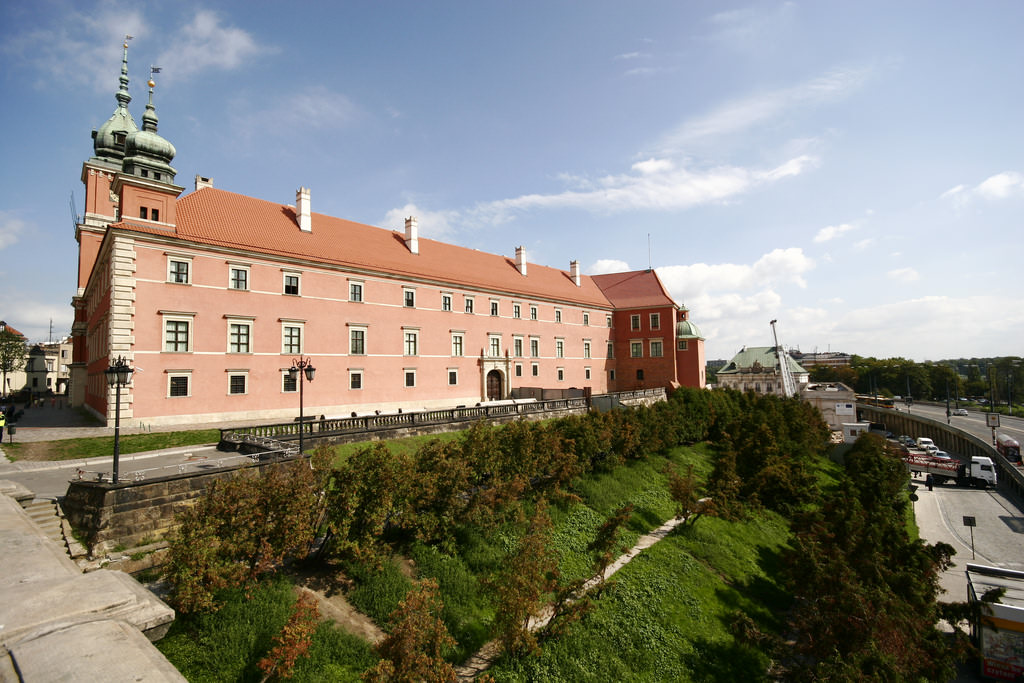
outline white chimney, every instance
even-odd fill
[[[309,188],[301,187],[296,192],[296,212],[299,228],[305,232],[311,232],[310,192]]]
[[[410,216],[405,219],[405,242],[409,250],[413,254],[418,254],[418,222],[416,216]]]
[[[527,276],[527,265],[525,248],[522,246],[518,246],[515,251],[516,267],[523,276]]]
[[[576,286],[579,287],[581,286],[581,277],[580,272],[579,265],[578,261],[574,260],[570,262],[570,274],[573,281]]]
[[[214,186],[213,179],[208,177],[204,177],[197,174],[195,177],[195,190],[197,191],[206,187],[213,188]]]

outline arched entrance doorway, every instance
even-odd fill
[[[490,370],[486,376],[486,394],[487,400],[500,400],[504,398],[503,385],[503,380],[500,371],[496,370]]]

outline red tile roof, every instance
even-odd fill
[[[672,306],[676,304],[669,295],[653,269],[591,276],[598,286],[609,300],[616,308],[623,309],[658,306]]]
[[[6,331],[23,338],[25,337],[25,335],[4,321],[0,321],[0,330]]]
[[[412,254],[405,244],[403,233],[315,213],[311,215],[312,231],[304,232],[299,229],[294,207],[266,201],[218,189],[206,187],[177,200],[177,237],[198,244],[242,249],[271,256],[288,257],[355,269],[439,282],[452,286],[512,293],[526,297],[549,298],[595,307],[610,308],[611,304],[594,278],[582,276],[580,287],[575,286],[568,271],[529,263],[525,277],[518,272],[513,258],[483,252],[425,238],[418,239],[419,254]],[[114,227],[145,233],[167,236],[168,230],[125,220]]]

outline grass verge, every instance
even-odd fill
[[[44,442],[28,442],[8,444],[3,445],[4,452],[13,460],[56,461],[107,456],[113,454],[114,436],[102,436],[59,440]],[[215,428],[205,430],[162,432],[142,434],[120,435],[120,451],[122,455],[183,446],[194,446],[218,443],[221,432]]]

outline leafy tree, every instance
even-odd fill
[[[703,511],[698,499],[696,480],[693,473],[693,464],[689,465],[686,476],[681,475],[674,465],[667,464],[664,471],[668,478],[669,490],[670,495],[676,506],[675,515],[676,520],[685,519],[687,524],[694,524]]]
[[[545,602],[545,596],[557,588],[557,558],[551,543],[552,523],[546,509],[546,501],[542,498],[537,504],[533,516],[529,519],[526,531],[519,541],[517,548],[507,559],[497,574],[487,582],[497,597],[496,613],[493,626],[497,637],[506,652],[514,654],[532,653],[537,651],[538,645],[536,637],[530,628],[531,620],[541,616]]]
[[[169,566],[167,574],[173,586],[173,601],[181,612],[205,611],[219,608],[214,595],[223,588],[251,586],[259,576],[277,567],[286,557],[307,551],[313,539],[319,511],[319,490],[310,461],[303,460],[266,467],[262,472],[243,470],[232,478],[213,482],[202,499],[178,517],[179,525],[169,544]]]
[[[444,683],[457,681],[455,670],[443,657],[444,651],[455,645],[455,641],[448,632],[441,618],[443,607],[439,595],[438,584],[431,578],[416,583],[396,610],[392,613],[390,633],[376,648],[381,659],[376,666],[363,674],[363,680],[375,683]]]
[[[307,655],[312,644],[313,635],[318,627],[319,615],[315,597],[307,591],[302,591],[294,606],[292,615],[281,631],[274,639],[274,645],[268,654],[258,662],[258,666],[264,674],[262,681],[291,679],[297,660]]]
[[[0,393],[7,393],[7,375],[24,368],[27,350],[25,338],[4,326],[0,331],[0,372],[2,372],[2,385],[0,385]]]
[[[605,577],[605,573],[613,558],[616,551],[621,552],[626,548],[617,548],[621,529],[630,521],[634,508],[633,503],[627,503],[614,511],[606,520],[598,530],[594,540],[588,545],[587,550],[596,554],[593,569],[595,574],[600,575],[603,583]]]

